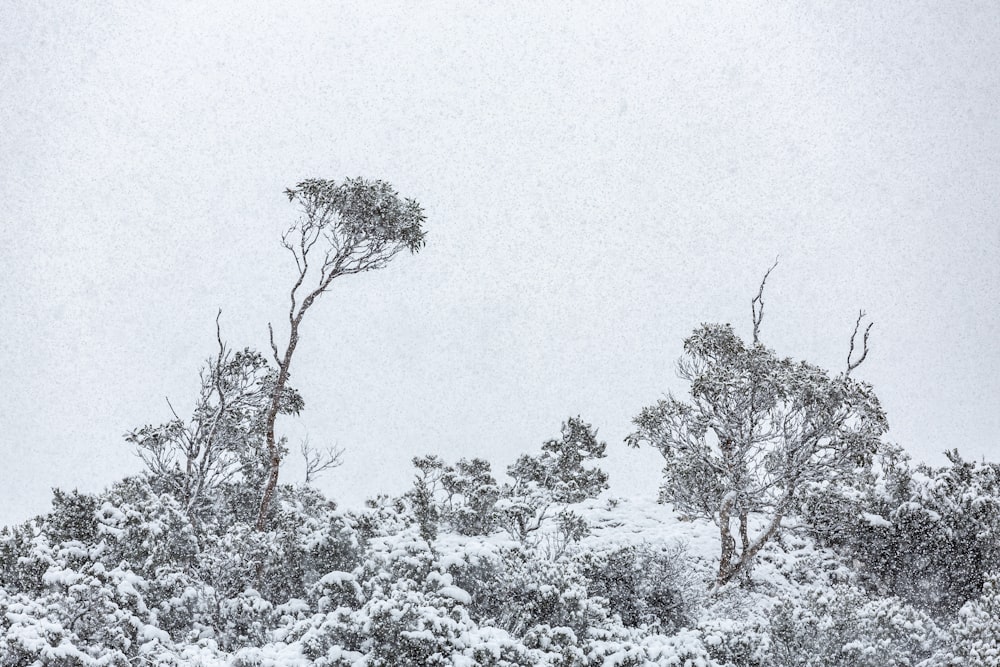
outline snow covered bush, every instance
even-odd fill
[[[503,527],[512,535],[522,540],[541,528],[553,505],[567,505],[596,497],[607,488],[607,474],[598,468],[587,467],[583,464],[605,457],[606,443],[597,440],[595,428],[578,417],[563,422],[561,439],[551,439],[543,444],[541,455],[521,455],[506,471],[514,483],[504,484],[498,506]]]
[[[155,613],[151,612],[146,595],[150,585],[146,578],[134,570],[129,562],[123,561],[112,568],[101,561],[102,543],[88,546],[74,540],[52,546],[43,533],[33,541],[31,552],[21,558],[47,565],[40,582],[44,592],[33,594],[0,592],[0,656],[10,661],[2,664],[58,664],[69,665],[126,664],[148,658],[170,643],[170,637],[155,625]]]
[[[605,456],[606,443],[597,440],[596,430],[577,416],[569,419],[562,426],[562,438],[546,441],[539,455],[521,455],[506,471],[513,481],[500,486],[492,475],[490,463],[482,459],[461,459],[453,467],[434,455],[415,457],[412,463],[418,471],[413,488],[405,495],[426,542],[433,543],[440,523],[463,535],[488,535],[501,526],[521,541],[541,529],[545,520],[558,517],[557,526],[571,543],[587,532],[565,506],[595,497],[607,488],[607,473],[584,464]]]
[[[789,600],[779,604],[772,614],[769,631],[771,647],[768,664],[786,667],[889,667],[915,666],[931,657],[946,637],[929,616],[894,598],[871,598],[861,589],[845,587],[807,589],[802,599]]]
[[[552,562],[533,549],[514,548],[504,550],[494,564],[494,569],[480,569],[471,611],[481,623],[500,628],[519,638],[536,626],[564,627],[571,629],[577,636],[584,637],[591,624],[600,622],[609,615],[601,600],[591,598],[588,591],[588,581],[581,565],[570,557]]]
[[[217,356],[207,361],[199,373],[200,388],[191,419],[184,421],[175,412],[172,420],[160,425],[146,425],[126,435],[126,441],[133,445],[151,475],[174,496],[188,515],[195,520],[210,506],[217,490],[223,485],[236,479],[258,490],[266,472],[265,449],[265,418],[275,392],[279,392],[275,409],[282,414],[298,414],[304,406],[301,397],[292,387],[278,385],[278,372],[264,355],[249,348],[233,353],[224,343],[219,335]]]
[[[1000,664],[1000,573],[994,573],[986,579],[980,597],[965,604],[958,613],[955,621],[949,629],[951,636],[951,644],[945,649],[940,651],[931,662],[930,667],[993,667]]]
[[[608,610],[613,614],[618,614],[625,627],[656,626],[659,632],[671,632],[681,627],[694,625],[694,618],[703,583],[693,576],[683,543],[676,542],[672,544],[656,545],[649,544],[627,545],[603,552],[584,551],[576,556],[588,581],[588,592],[591,597],[600,597],[607,601]]]
[[[368,665],[451,665],[450,656],[467,648],[466,638],[475,625],[469,617],[466,607],[471,600],[469,593],[454,584],[452,576],[436,567],[434,555],[423,541],[411,532],[395,539],[374,543],[367,560],[352,572],[330,572],[314,586],[311,593],[319,613],[296,625],[293,633],[302,643],[304,655],[319,665],[351,665],[359,656],[367,656]]]
[[[948,452],[951,465],[943,467],[912,466],[899,448],[887,448],[877,469],[865,473],[850,484],[817,484],[801,496],[803,515],[817,541],[838,548],[860,565],[861,573],[874,589],[890,593],[935,614],[953,614],[967,601],[978,597],[988,573],[1000,569],[1000,464],[966,462],[955,452]]]
[[[490,462],[480,459],[460,459],[453,467],[434,455],[413,458],[413,465],[420,472],[415,480],[413,489],[407,494],[418,522],[427,535],[436,534],[437,522],[444,522],[454,531],[463,535],[488,535],[498,527],[496,504],[500,497],[500,488],[492,475]]]

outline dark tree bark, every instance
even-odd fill
[[[327,291],[335,278],[381,268],[405,248],[414,253],[424,246],[423,213],[418,203],[409,199],[401,199],[388,183],[380,181],[368,181],[358,178],[339,183],[318,179],[307,180],[286,191],[289,200],[300,205],[302,215],[282,236],[282,245],[293,254],[298,273],[290,293],[288,341],[282,353],[275,340],[273,327],[269,324],[270,346],[279,370],[265,419],[265,432],[267,473],[255,527],[261,532],[266,529],[268,513],[278,484],[282,453],[275,432],[275,422],[281,410],[294,354],[300,339],[300,329],[304,316],[320,295]],[[299,293],[308,280],[313,286],[299,303]]]

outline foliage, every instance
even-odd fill
[[[605,598],[610,612],[619,615],[623,624],[629,627],[654,626],[662,632],[675,631],[681,627],[692,626],[699,596],[697,590],[700,586],[690,569],[684,544],[679,542],[670,545],[655,546],[647,543],[637,545],[626,545],[605,553],[582,552],[579,556],[588,584],[590,596]]]
[[[835,667],[850,665],[859,667],[910,666],[930,658],[943,639],[943,635],[929,616],[893,598],[870,599],[860,590],[847,587],[809,589],[802,600],[789,600],[778,605],[771,620],[769,634],[771,643],[770,664],[792,667]]]
[[[377,498],[358,511],[342,512],[310,487],[280,487],[270,530],[259,532],[253,524],[254,494],[239,494],[239,485],[223,486],[196,525],[175,497],[149,476],[128,478],[99,494],[59,493],[52,512],[0,533],[0,665],[50,664],[95,667],[99,665],[350,665],[362,660],[371,665],[607,665],[688,664],[708,667],[875,664],[950,667],[993,664],[997,641],[995,577],[958,614],[941,624],[903,601],[848,586],[816,586],[823,576],[801,579],[791,561],[777,569],[772,559],[793,559],[808,565],[810,551],[788,552],[788,545],[770,543],[759,571],[785,587],[763,599],[759,590],[731,590],[720,598],[703,598],[702,566],[677,543],[646,541],[635,544],[576,542],[555,552],[543,541],[524,543],[496,534],[466,536],[442,521],[431,549],[407,499]],[[592,503],[578,508],[573,517],[602,526],[623,509]],[[782,542],[806,540],[788,533]],[[612,512],[605,521],[592,512]]]
[[[871,587],[891,593],[934,614],[950,614],[978,596],[989,573],[1000,569],[1000,464],[964,461],[955,450],[947,453],[951,465],[942,467],[912,466],[902,450],[887,445],[879,459],[879,465],[853,480],[813,485],[804,489],[799,499],[804,517],[819,542],[838,548],[858,564]]]
[[[981,596],[965,604],[959,612],[956,620],[950,629],[953,639],[952,645],[939,651],[932,662],[933,667],[989,667],[1000,664],[1000,574],[992,573],[984,582]]]
[[[563,423],[561,439],[551,439],[543,444],[541,454],[520,456],[506,471],[513,481],[500,486],[492,475],[490,462],[482,459],[460,459],[453,467],[435,455],[415,457],[412,462],[418,473],[407,497],[425,539],[432,543],[441,522],[462,535],[488,535],[502,526],[513,536],[523,541],[532,533],[541,529],[546,519],[554,518],[555,534],[548,536],[556,550],[578,540],[587,533],[586,523],[565,507],[599,495],[607,486],[607,473],[583,464],[605,456],[606,444],[597,440],[595,429],[577,416]],[[562,508],[551,515],[554,505]]]
[[[513,483],[505,484],[501,492],[500,519],[508,532],[523,541],[531,533],[540,529],[553,504],[563,505],[577,503],[597,496],[607,488],[607,474],[598,468],[585,467],[584,464],[605,457],[606,443],[597,440],[595,429],[578,416],[563,422],[560,439],[551,439],[542,444],[542,452],[537,455],[521,455],[507,470],[507,474],[513,479]],[[562,526],[568,527],[571,518],[563,514]]]
[[[233,353],[220,341],[217,356],[208,361],[199,373],[200,387],[192,416],[186,423],[175,414],[173,420],[157,426],[148,425],[128,433],[126,440],[134,446],[149,472],[177,499],[192,518],[202,515],[219,487],[238,479],[254,486],[263,482],[264,419],[276,388],[277,372],[261,353],[248,349]],[[288,386],[280,388],[279,413],[299,414],[304,402],[295,390]]]
[[[672,395],[641,411],[634,421],[637,429],[626,441],[633,447],[645,442],[659,450],[666,461],[661,497],[685,515],[708,517],[718,523],[722,543],[717,584],[724,584],[748,568],[754,556],[777,532],[792,507],[796,491],[806,483],[843,477],[872,458],[888,423],[871,387],[844,374],[832,377],[817,366],[780,357],[758,342],[748,347],[728,325],[704,325],[684,342],[685,355],[678,364],[679,375],[690,383],[690,400],[684,401]],[[754,535],[749,535],[749,514],[759,513],[769,517],[764,528]]]
[[[341,182],[323,179],[307,179],[284,191],[289,201],[298,204],[305,218],[299,225],[304,238],[300,241],[306,245],[322,240],[326,241],[333,252],[343,256],[341,263],[354,272],[379,268],[403,248],[415,253],[425,245],[426,232],[422,227],[424,216],[420,205],[413,199],[400,199],[390,184],[380,180],[371,181],[361,178],[349,178]]]

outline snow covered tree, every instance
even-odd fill
[[[498,519],[496,505],[500,497],[500,488],[491,472],[491,463],[481,458],[468,459],[462,458],[453,467],[434,455],[413,458],[413,465],[420,471],[409,494],[417,520],[423,525],[425,521],[436,522],[442,519],[461,535],[488,535],[497,527]]]
[[[571,504],[595,497],[607,488],[607,473],[597,468],[585,467],[583,463],[605,457],[606,443],[597,440],[595,429],[578,416],[562,423],[562,439],[551,439],[544,443],[540,455],[522,455],[508,468],[507,473],[514,480],[513,484],[505,484],[502,493],[502,512],[509,531],[523,540],[529,533],[539,529],[553,504]]]
[[[192,518],[196,517],[202,505],[211,500],[215,490],[240,475],[249,483],[263,483],[265,469],[261,464],[264,441],[265,418],[272,403],[279,414],[297,414],[304,407],[300,395],[286,383],[279,388],[277,384],[278,373],[259,352],[247,349],[233,353],[222,341],[217,318],[216,327],[218,351],[215,357],[207,361],[199,374],[200,388],[191,419],[184,421],[170,405],[174,419],[161,425],[150,425],[134,430],[126,436],[126,441],[134,445],[139,456],[155,479],[178,499]]]
[[[288,199],[299,206],[301,215],[282,236],[282,245],[293,255],[297,272],[290,294],[288,340],[280,351],[272,327],[269,323],[270,344],[278,370],[273,392],[264,419],[267,476],[263,486],[256,526],[259,531],[265,529],[269,507],[274,496],[284,452],[275,435],[275,421],[281,410],[283,391],[290,375],[291,362],[299,340],[303,318],[319,296],[328,291],[334,279],[381,268],[403,249],[416,252],[425,245],[424,215],[420,205],[412,199],[401,199],[388,183],[354,178],[339,183],[331,180],[308,179],[285,191]]]
[[[626,438],[631,447],[646,443],[658,449],[666,461],[661,497],[682,513],[712,519],[720,526],[721,552],[715,590],[747,570],[756,554],[779,531],[784,517],[790,512],[797,488],[812,481],[835,478],[865,463],[878,448],[880,436],[888,429],[886,417],[870,385],[849,377],[867,354],[868,327],[864,334],[864,349],[858,360],[852,357],[860,316],[852,339],[846,372],[833,377],[817,366],[780,357],[759,341],[759,327],[763,313],[763,281],[760,292],[753,300],[754,342],[748,346],[729,325],[704,324],[684,342],[685,356],[678,362],[678,374],[690,383],[690,400],[683,400],[672,395],[641,411],[634,421],[637,430]],[[764,516],[764,527],[751,532],[750,513],[758,513]]]

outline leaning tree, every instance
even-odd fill
[[[678,363],[678,374],[691,385],[687,401],[672,395],[645,409],[634,419],[636,430],[626,440],[631,447],[645,443],[657,448],[666,460],[661,497],[683,513],[712,520],[718,525],[721,539],[720,564],[713,591],[747,571],[756,554],[779,531],[784,517],[791,511],[796,490],[809,482],[838,478],[867,463],[879,447],[881,435],[888,429],[886,417],[871,386],[850,376],[867,355],[870,323],[857,342],[863,312],[855,324],[845,371],[833,377],[818,366],[781,357],[760,342],[759,332],[763,314],[763,292],[769,270],[752,302],[753,342],[748,345],[727,325],[703,324],[684,343],[685,354]],[[750,528],[751,513],[763,517],[763,526],[755,531]]]
[[[424,214],[417,201],[401,198],[387,182],[354,178],[339,182],[311,178],[285,191],[289,201],[298,205],[301,214],[281,237],[282,244],[293,256],[297,272],[290,293],[287,340],[279,348],[273,327],[269,323],[270,345],[277,368],[277,374],[264,422],[266,466],[267,470],[256,523],[257,530],[265,530],[269,508],[277,486],[284,449],[275,437],[275,422],[282,409],[282,399],[305,315],[336,278],[382,268],[396,255],[405,249],[415,253],[425,245]]]

